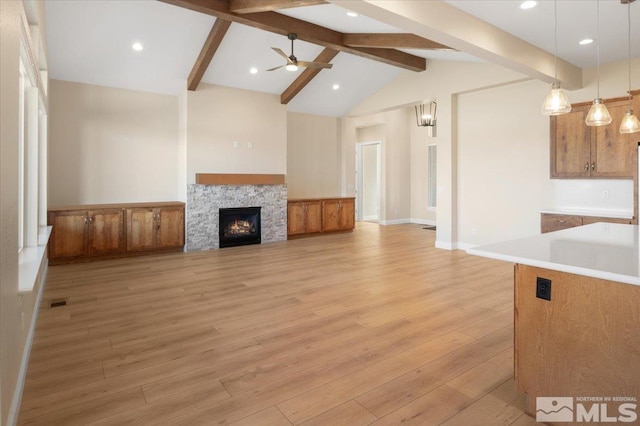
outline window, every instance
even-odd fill
[[[428,146],[428,208],[432,209],[436,209],[437,191],[437,145],[433,144]]]

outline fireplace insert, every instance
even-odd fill
[[[220,248],[261,243],[261,207],[244,207],[242,208],[227,208],[219,209],[219,246]]]

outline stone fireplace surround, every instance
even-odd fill
[[[232,185],[213,185],[191,184],[187,186],[186,225],[186,251],[199,251],[219,248],[219,208],[248,207],[262,207],[261,214],[261,238],[263,243],[287,240],[287,189],[286,184],[254,184]]]

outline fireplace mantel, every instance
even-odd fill
[[[262,184],[279,185],[285,183],[285,175],[279,174],[219,174],[197,173],[196,176],[196,184],[209,185],[264,185]]]

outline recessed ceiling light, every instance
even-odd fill
[[[250,73],[252,74],[256,74],[258,73],[258,69],[256,67],[252,67],[251,69],[250,67]]]
[[[590,44],[594,42],[594,40],[590,38],[586,38],[580,41],[579,42],[580,45],[586,45]]]
[[[350,11],[346,13],[348,14],[347,15],[351,17],[358,17],[358,14],[356,12]]]
[[[521,9],[526,10],[534,8],[537,4],[539,2],[532,0],[526,0],[528,1],[523,1],[520,6]]]
[[[132,44],[132,49],[136,51],[141,51],[143,50],[143,46],[140,42],[136,42]]]
[[[340,87],[340,85],[336,83],[337,84],[333,84],[332,89],[334,90],[338,90]]]

